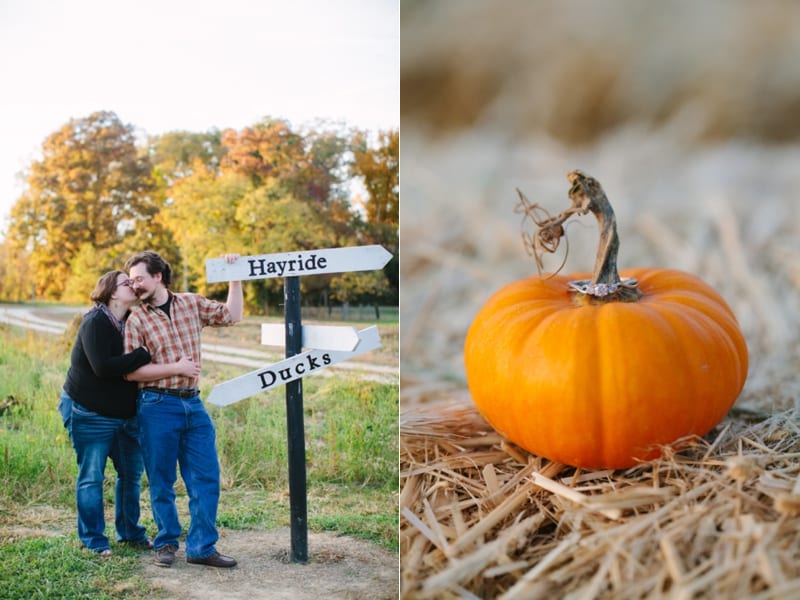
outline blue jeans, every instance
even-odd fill
[[[78,519],[78,536],[84,546],[93,551],[98,552],[109,548],[109,541],[105,533],[105,523],[103,493],[104,472],[107,459],[110,456],[117,474],[115,486],[115,527],[118,541],[142,541],[147,539],[145,527],[139,525],[141,480],[144,469],[143,459],[137,439],[138,427],[136,418],[126,419],[105,417],[89,410],[73,400],[66,392],[62,391],[58,409],[77,455],[78,473],[76,488],[76,500]]]
[[[215,441],[214,426],[199,396],[183,399],[176,396],[141,389],[138,399],[139,439],[148,476],[152,511],[159,532],[153,541],[156,549],[169,544],[177,547],[181,530],[176,503],[175,485],[177,478],[176,463],[179,467],[189,498],[190,525],[186,537],[186,557],[191,558],[205,558],[216,552],[215,544],[218,539],[216,520],[220,489],[220,473]]]

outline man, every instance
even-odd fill
[[[186,537],[187,563],[229,568],[236,566],[236,560],[219,553],[215,547],[218,537],[216,520],[220,489],[220,477],[214,426],[199,396],[198,379],[181,376],[173,376],[145,383],[136,371],[126,377],[139,382],[138,411],[141,447],[148,477],[152,509],[158,532],[154,540],[155,564],[165,567],[172,566],[179,546],[178,538],[181,531],[175,499],[176,463],[179,467],[189,498],[190,525]],[[152,356],[152,364],[175,362],[183,356],[201,364],[201,329],[205,326],[229,326],[241,320],[244,311],[241,281],[230,282],[227,300],[224,304],[193,293],[175,293],[170,290],[172,272],[169,263],[155,252],[147,251],[132,256],[125,264],[134,291],[142,302],[131,311],[125,329],[125,348],[147,347]],[[224,259],[231,264],[238,259],[238,255],[228,254]]]

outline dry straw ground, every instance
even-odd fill
[[[402,4],[403,134],[401,152],[402,235],[401,430],[401,595],[406,598],[800,598],[800,202],[800,145],[793,116],[783,110],[799,99],[787,90],[800,80],[800,65],[789,58],[800,43],[796,6],[776,1],[772,18],[744,3],[703,3],[703,13],[691,14],[693,3],[663,2],[656,19],[624,1],[592,3],[594,15],[583,14],[590,2],[443,2]],[[476,413],[467,390],[461,361],[464,336],[474,314],[493,290],[536,271],[520,240],[515,187],[555,214],[568,206],[566,172],[576,167],[599,179],[616,210],[621,240],[619,268],[650,265],[683,269],[699,275],[725,296],[738,318],[750,350],[750,372],[742,394],[728,417],[706,436],[654,462],[623,471],[578,471],[531,455],[501,439]],[[569,252],[564,273],[592,267],[597,230],[592,218],[568,228]],[[784,116],[787,138],[777,145],[774,124]],[[548,427],[532,414],[531,427]]]

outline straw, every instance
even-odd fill
[[[403,598],[604,598],[789,597],[800,590],[800,446],[797,412],[785,411],[753,423],[730,418],[703,439],[678,452],[667,451],[664,458],[623,471],[580,471],[534,456],[501,440],[466,399],[415,405],[401,414],[401,573]],[[779,444],[763,445],[764,438],[780,440]]]

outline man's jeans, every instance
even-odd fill
[[[176,462],[179,466],[189,499],[190,526],[186,536],[186,557],[191,558],[206,558],[216,552],[215,544],[218,539],[216,520],[220,489],[220,472],[215,443],[215,432],[213,424],[199,396],[184,398],[143,389],[138,397],[139,437],[148,476],[152,509],[158,532],[154,542],[155,549],[168,544],[177,546],[181,530],[175,498]]]
[[[58,408],[77,455],[78,471],[76,494],[79,539],[88,549],[98,552],[109,548],[109,541],[105,533],[103,490],[104,472],[107,459],[110,455],[117,474],[115,489],[115,526],[118,541],[141,541],[147,539],[145,527],[139,525],[141,480],[144,469],[143,459],[137,439],[138,429],[136,417],[129,419],[105,417],[87,409],[72,399],[66,392],[62,391]]]

